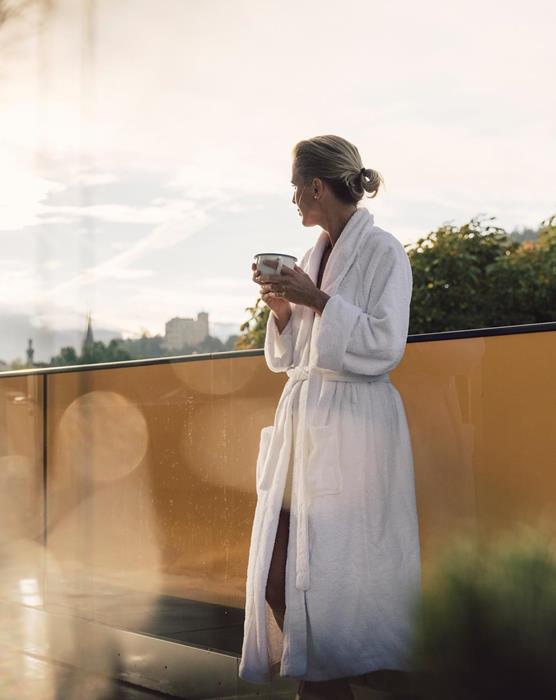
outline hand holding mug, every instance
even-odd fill
[[[261,276],[256,280],[261,286],[261,294],[264,301],[273,308],[270,302],[274,303],[279,300],[304,305],[321,312],[325,302],[329,298],[314,283],[309,275],[298,266],[294,264],[293,268],[282,266],[281,274]],[[277,267],[277,262],[267,260],[266,264],[275,268]]]
[[[264,302],[268,305],[278,318],[286,320],[291,312],[290,302],[281,295],[269,290],[265,292],[265,281],[267,277],[257,270],[257,266],[256,263],[252,263],[251,267],[253,271],[252,280],[261,286],[261,296]],[[278,263],[275,261],[269,261],[267,264],[276,268]]]

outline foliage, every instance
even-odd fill
[[[490,271],[490,282],[488,304],[490,314],[487,318],[488,325],[505,325],[525,323],[556,321],[556,214],[549,219],[542,222],[537,241],[524,241],[517,249],[513,249],[510,254],[497,261]]]
[[[488,313],[488,270],[491,265],[513,247],[517,248],[519,244],[510,242],[504,230],[484,222],[479,218],[473,218],[469,223],[459,227],[446,224],[406,247],[413,271],[413,288],[409,333],[420,333],[480,327],[484,325],[483,320]]]
[[[411,667],[425,679],[425,698],[462,700],[542,698],[556,697],[556,672],[553,661],[556,650],[556,556],[553,538],[532,529],[523,528],[510,533],[497,542],[479,544],[468,537],[453,541],[448,555],[443,556],[423,590],[415,610],[411,657]]]
[[[84,346],[82,353],[79,357],[72,346],[63,347],[58,355],[51,358],[50,365],[55,366],[77,365],[128,360],[132,358],[128,353],[119,347],[117,339],[111,339],[107,346],[101,341],[94,341],[94,343]]]
[[[554,216],[541,223],[537,240],[515,241],[500,228],[476,218],[460,227],[445,225],[412,245],[406,246],[412,267],[414,282],[411,306],[410,334],[418,333],[542,322],[556,319],[556,229]]]
[[[271,309],[265,303],[259,295],[254,306],[244,309],[251,314],[248,320],[240,325],[240,330],[242,333],[237,339],[235,343],[235,348],[243,350],[260,348],[264,347],[264,341],[268,316]]]
[[[238,336],[233,334],[224,342],[214,336],[208,336],[201,342],[194,346],[185,346],[177,350],[169,350],[163,346],[164,339],[161,335],[153,336],[143,333],[141,337],[136,339],[112,339],[107,346],[102,341],[94,341],[93,346],[85,345],[80,356],[72,346],[63,347],[58,355],[52,357],[50,363],[42,366],[62,366],[88,364],[159,357],[167,357],[200,353],[222,352],[233,349]],[[40,366],[35,362],[34,367]]]
[[[410,334],[556,321],[556,214],[541,223],[537,232],[528,229],[521,233],[507,234],[504,229],[491,223],[494,218],[475,217],[462,226],[444,225],[414,243],[405,246],[413,270],[413,289],[410,313]],[[245,308],[250,317],[240,326],[242,334],[236,342],[236,349],[263,348],[269,308],[259,296],[254,306]]]

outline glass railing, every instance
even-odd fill
[[[241,650],[247,559],[255,502],[255,466],[260,428],[273,422],[275,407],[287,375],[269,372],[261,350],[176,358],[6,373],[0,376],[0,533],[2,552],[0,598],[55,613],[178,642],[238,655]],[[409,337],[404,358],[391,376],[404,401],[412,438],[424,576],[429,565],[456,532],[471,530],[494,534],[520,521],[535,523],[554,516],[556,433],[554,426],[556,324],[535,325]]]

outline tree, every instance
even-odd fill
[[[507,234],[504,229],[491,223],[494,218],[475,217],[461,227],[445,224],[414,243],[405,246],[413,270],[413,291],[411,303],[409,333],[413,334],[551,321],[556,320],[556,214],[543,221],[536,233],[528,228],[522,233]],[[245,309],[251,315],[240,327],[242,333],[234,344],[237,349],[263,348],[269,308],[259,296],[254,305]]]
[[[517,248],[512,250],[505,256],[497,261],[490,271],[490,282],[488,306],[491,315],[486,319],[489,326],[556,321],[556,214],[541,223],[537,240],[526,240]]]
[[[234,344],[235,349],[254,349],[264,347],[264,341],[266,329],[266,325],[270,309],[264,302],[261,297],[258,297],[254,306],[244,309],[250,313],[250,318],[239,326],[242,333],[236,340]]]
[[[476,217],[462,227],[443,226],[412,246],[406,246],[413,270],[414,285],[411,305],[410,334],[418,333],[510,325],[556,320],[556,216],[542,222],[536,240],[516,241],[501,229]]]
[[[79,359],[75,350],[72,346],[67,346],[61,348],[59,355],[51,357],[50,364],[53,366],[62,366],[80,364]]]
[[[484,327],[492,296],[489,292],[489,268],[495,261],[518,248],[519,244],[511,241],[504,230],[488,223],[493,217],[484,221],[477,217],[461,227],[446,224],[414,243],[405,246],[413,270],[413,287],[409,334]]]
[[[92,364],[106,362],[120,361],[132,359],[128,352],[120,348],[118,339],[112,339],[107,346],[101,341],[96,341],[91,345],[86,345],[83,350],[82,354],[78,356],[75,349],[71,346],[63,347],[58,355],[51,358],[50,363],[51,366],[62,366],[88,364]]]

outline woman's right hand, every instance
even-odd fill
[[[291,314],[291,305],[288,300],[276,295],[276,293],[271,291],[261,291],[261,297],[274,313],[274,314],[281,323],[282,327],[287,323]],[[264,276],[257,270],[256,263],[252,263],[251,267],[253,272],[252,278],[254,282],[262,286],[266,283]]]

